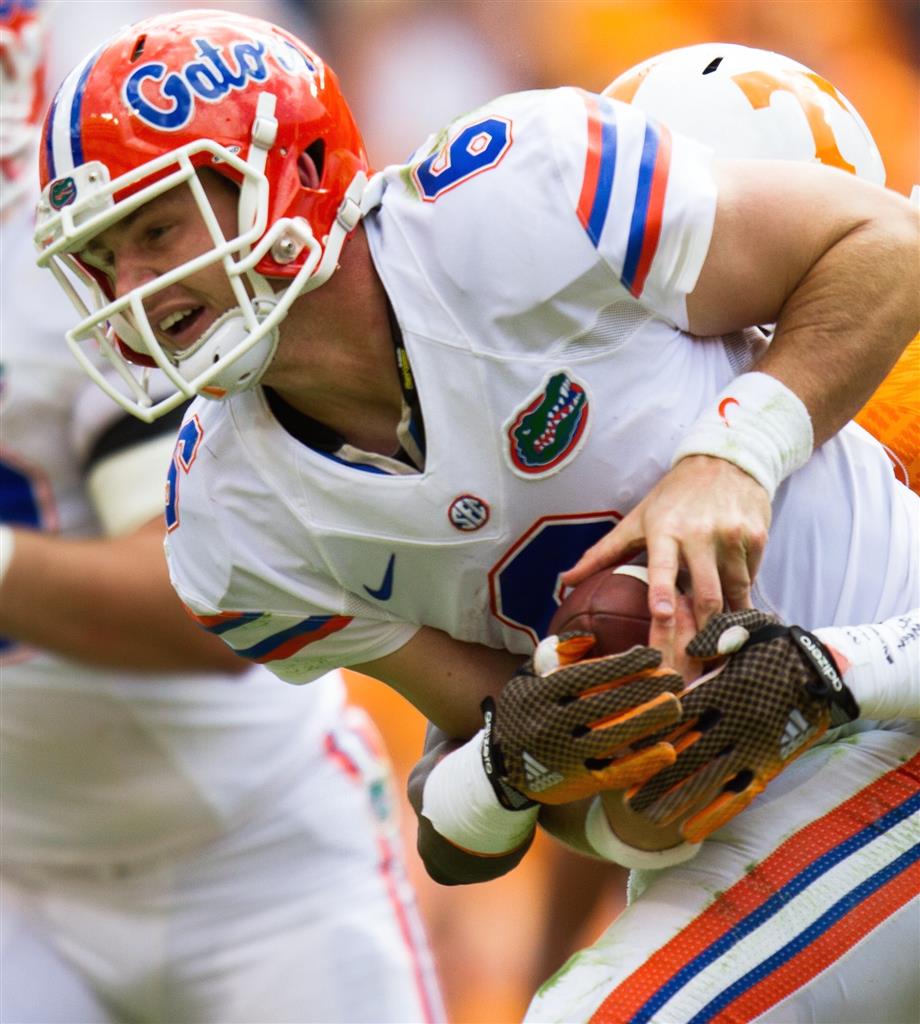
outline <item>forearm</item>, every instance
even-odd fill
[[[883,622],[857,626],[820,628],[814,632],[828,647],[835,658],[843,680],[849,688],[863,718],[887,719],[902,718],[920,719],[920,608]]]
[[[819,259],[788,298],[781,311],[773,341],[756,368],[780,380],[801,398],[811,417],[815,448],[837,432],[868,400],[920,328],[920,290],[917,286],[920,245],[916,212],[910,210],[909,217],[885,216],[852,229]]]
[[[18,642],[85,663],[143,671],[242,671],[246,664],[216,638],[205,633],[186,616],[171,587],[162,550],[162,525],[160,520],[124,537],[80,540],[15,529],[12,555],[0,589],[0,633]]]
[[[920,213],[895,193],[822,168],[789,166],[782,194],[775,190],[775,172],[759,162],[718,162],[714,168],[720,196],[709,256],[686,308],[691,331],[702,336],[723,334],[745,325],[775,323],[777,327],[771,345],[755,368],[767,377],[755,382],[756,374],[743,374],[712,399],[678,447],[681,454],[713,455],[734,463],[758,480],[771,495],[781,481],[857,413],[884,378],[920,327],[920,293],[916,286],[920,245]]]

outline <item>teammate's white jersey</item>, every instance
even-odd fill
[[[764,343],[759,333],[699,340],[686,333],[686,294],[693,288],[709,244],[716,202],[707,151],[648,121],[639,110],[570,89],[503,97],[458,121],[404,167],[390,168],[381,207],[365,221],[371,250],[401,333],[421,407],[409,431],[425,448],[423,470],[343,447],[310,448],[281,427],[261,388],[220,403],[198,401],[183,426],[170,483],[168,548],[173,581],[186,604],[236,649],[292,681],[306,681],[333,666],[379,658],[403,646],[420,624],[440,628],[456,638],[526,653],[547,625],[560,597],[559,576],[666,472],[676,443],[714,394],[752,363]],[[881,447],[857,427],[848,427],[779,488],[772,531],[755,592],[756,604],[804,627],[878,620],[916,603],[920,557],[916,497],[895,484]]]
[[[76,865],[146,858],[198,845],[230,830],[259,801],[271,801],[296,778],[310,775],[324,754],[323,735],[339,719],[344,690],[339,680],[324,681],[313,694],[283,686],[266,671],[254,668],[242,676],[134,675],[84,665],[2,641],[2,699],[0,703],[0,805],[3,859],[20,863]],[[2,235],[3,286],[0,307],[2,367],[0,462],[0,520],[70,536],[94,536],[100,530],[86,493],[83,469],[95,442],[122,415],[86,378],[62,341],[73,312],[64,297],[35,266],[27,210],[22,217],[4,221]]]

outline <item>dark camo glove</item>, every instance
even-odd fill
[[[716,615],[686,648],[689,655],[706,660],[728,655],[718,670],[681,694],[682,716],[677,728],[644,741],[649,743],[670,742],[677,751],[677,760],[646,783],[633,788],[628,797],[629,806],[659,826],[676,820],[696,806],[701,805],[682,825],[683,838],[697,843],[745,808],[793,759],[817,741],[826,729],[855,719],[860,712],[825,646],[812,634],[754,609]]]
[[[685,686],[679,673],[660,667],[660,652],[639,645],[622,654],[590,659],[584,657],[595,643],[591,634],[570,633],[543,640],[534,655],[512,678],[495,701],[489,698],[481,704],[485,720],[483,759],[485,769],[501,802],[513,810],[536,802],[550,804],[567,803],[609,788],[620,789],[645,780],[675,759],[675,751],[665,739],[636,751],[630,746],[635,740],[679,722],[681,710],[676,693]]]

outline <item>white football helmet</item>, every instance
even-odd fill
[[[885,170],[879,150],[859,113],[839,90],[805,65],[773,52],[735,44],[706,43],[670,51],[651,58],[619,75],[604,91],[605,95],[633,104],[683,134],[711,146],[719,157],[774,159],[818,162],[854,173],[862,179],[884,186]]]

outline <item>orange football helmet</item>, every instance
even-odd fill
[[[87,373],[124,408],[146,421],[158,417],[194,394],[220,398],[256,384],[275,351],[279,324],[298,295],[323,283],[333,272],[346,237],[380,196],[368,186],[368,162],[362,138],[332,70],[303,42],[272,23],[213,9],[160,14],[124,29],[76,67],[63,82],[47,113],[41,144],[42,197],[35,231],[40,263],[51,268],[82,316],[66,338]],[[189,188],[213,241],[213,249],[115,298],[108,278],[78,255],[91,239],[171,188]],[[238,304],[185,350],[173,354],[161,345],[144,309],[145,300],[191,273],[216,264],[223,267]],[[239,187],[238,235],[225,239],[196,172],[203,167],[219,173]],[[159,367],[176,388],[171,396],[155,402],[130,362]],[[94,368],[82,348],[93,339],[118,371],[120,386]],[[320,180],[309,181],[298,164],[309,156]]]

